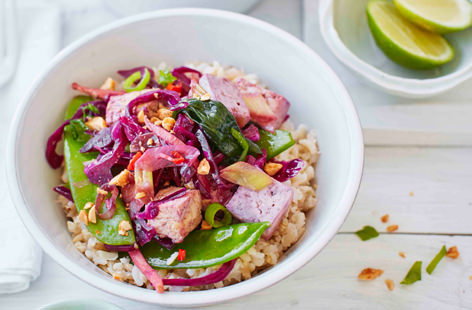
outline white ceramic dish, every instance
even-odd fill
[[[450,63],[433,70],[422,71],[406,69],[396,64],[386,57],[381,50],[377,47],[368,27],[365,10],[368,0],[320,0],[319,9],[319,16],[321,33],[327,45],[335,56],[348,67],[369,81],[390,93],[402,96],[416,98],[433,96],[446,91],[472,77],[472,55],[469,51],[472,47],[472,29],[452,34],[446,36],[456,49],[457,57]]]
[[[139,301],[171,306],[198,306],[221,302],[253,293],[272,285],[291,274],[312,259],[333,237],[344,221],[352,205],[360,183],[363,164],[363,141],[359,120],[351,100],[343,85],[330,68],[311,49],[289,34],[264,22],[242,15],[223,11],[199,9],[178,9],[158,11],[122,20],[93,32],[65,49],[54,59],[28,92],[15,118],[9,142],[8,167],[9,184],[18,212],[33,236],[47,253],[66,269],[83,280],[107,292]],[[195,60],[206,61],[218,60],[224,64],[230,64],[258,74],[265,83],[291,100],[292,104],[291,112],[294,122],[307,124],[317,131],[322,154],[317,171],[319,203],[317,209],[308,216],[306,234],[277,265],[250,280],[231,286],[215,290],[195,292],[168,292],[163,294],[115,281],[76,250],[66,229],[63,211],[55,204],[55,194],[50,190],[57,182],[59,172],[51,170],[43,156],[47,138],[60,123],[67,101],[75,94],[69,87],[73,81],[89,85],[98,85],[105,77],[119,69],[145,64],[150,65],[164,61],[176,65]]]
[[[111,9],[123,16],[127,16],[139,13],[147,12],[159,9],[182,8],[186,7],[197,8],[206,8],[226,10],[243,13],[248,11],[257,4],[261,0],[135,0],[131,1],[127,0],[103,0],[108,6]]]

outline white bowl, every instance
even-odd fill
[[[139,301],[172,306],[199,306],[225,301],[256,292],[285,278],[311,260],[333,237],[345,219],[352,205],[360,183],[363,164],[363,142],[359,120],[351,100],[343,85],[330,68],[314,52],[293,36],[269,24],[247,16],[223,11],[199,9],[177,9],[158,11],[125,19],[91,33],[62,51],[51,63],[28,92],[16,116],[9,141],[8,174],[12,195],[19,213],[29,231],[47,253],[66,269],[85,281],[107,292]],[[221,289],[196,292],[169,292],[162,294],[113,280],[74,248],[66,228],[63,212],[55,203],[55,195],[50,189],[58,183],[59,172],[49,168],[43,155],[47,138],[60,123],[67,102],[74,94],[69,85],[74,81],[88,85],[98,85],[103,79],[117,70],[144,64],[151,65],[164,61],[176,65],[195,60],[206,61],[217,60],[224,64],[230,64],[258,74],[262,80],[273,89],[289,98],[292,103],[291,113],[295,122],[306,124],[317,131],[322,155],[317,169],[319,205],[308,217],[306,234],[277,265],[250,280]]]
[[[457,54],[454,60],[447,64],[438,68],[430,70],[418,70],[406,69],[387,58],[377,46],[372,36],[367,23],[366,8],[368,0],[321,0],[319,6],[319,17],[321,34],[327,45],[335,56],[348,67],[372,83],[392,94],[413,98],[429,97],[446,91],[472,77],[472,54],[470,50],[472,46],[472,28],[461,32],[450,34],[446,36],[455,48]]]

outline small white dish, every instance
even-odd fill
[[[126,18],[96,30],[61,51],[32,85],[18,110],[12,125],[7,158],[8,183],[18,212],[28,230],[48,255],[73,274],[92,285],[109,293],[143,302],[169,306],[200,306],[223,302],[253,293],[270,286],[290,275],[307,263],[324,248],[335,235],[350,211],[359,187],[363,166],[363,141],[360,123],[352,101],[341,81],[320,57],[295,37],[265,22],[243,15],[225,11],[201,9],[175,9],[156,11]],[[64,213],[56,202],[56,196],[51,189],[58,183],[60,171],[53,171],[46,162],[44,155],[47,138],[61,122],[67,102],[75,94],[69,86],[75,81],[87,85],[99,85],[104,78],[122,68],[156,64],[165,61],[172,66],[200,60],[210,62],[216,60],[223,64],[244,68],[247,72],[256,73],[266,85],[290,99],[291,103],[291,119],[298,124],[303,123],[315,130],[322,155],[317,165],[318,193],[319,202],[315,210],[307,214],[306,233],[276,265],[250,279],[234,285],[208,291],[168,292],[162,294],[115,280],[91,262],[74,247],[67,229]]]
[[[387,58],[377,46],[372,36],[367,23],[366,10],[367,0],[320,0],[319,9],[319,16],[321,33],[324,40],[334,55],[348,67],[372,83],[392,94],[412,98],[421,98],[433,96],[446,91],[472,77],[472,35],[472,28],[464,31],[446,35],[447,39],[451,42],[455,49],[457,55],[453,61],[436,69],[423,71],[403,68]]]
[[[62,301],[42,306],[38,310],[91,310],[89,309],[98,310],[121,310],[123,309],[111,303],[105,301],[97,300],[74,300]]]

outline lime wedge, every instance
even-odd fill
[[[438,33],[447,33],[462,30],[472,25],[472,4],[467,0],[394,0],[394,3],[401,14],[414,23],[425,29]]]
[[[454,50],[447,40],[437,34],[425,30],[413,24],[399,14],[394,4],[389,1],[383,0],[370,0],[367,7],[368,23],[377,44],[389,58],[401,65],[409,68],[418,69],[430,69],[451,61],[454,56]]]

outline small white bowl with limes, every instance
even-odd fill
[[[418,98],[432,96],[448,90],[472,77],[472,21],[472,4],[466,0],[321,0],[319,12],[321,33],[329,48],[341,62],[374,84],[395,95]]]

